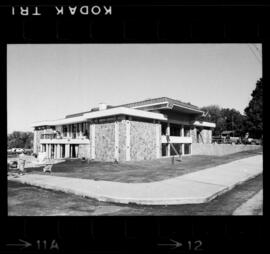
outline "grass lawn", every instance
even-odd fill
[[[236,160],[259,154],[262,154],[262,148],[254,151],[245,151],[238,153],[222,156],[208,156],[196,155],[183,157],[182,163],[176,160],[172,166],[171,158],[165,158],[148,161],[126,162],[117,164],[112,162],[103,162],[93,161],[89,163],[83,162],[79,159],[72,160],[68,160],[62,163],[55,164],[52,169],[52,175],[59,176],[78,178],[101,180],[120,182],[147,182],[158,181],[183,175],[189,173],[226,163]],[[43,168],[26,168],[27,173],[45,174],[42,171]]]

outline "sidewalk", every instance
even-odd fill
[[[263,191],[261,190],[250,199],[239,207],[234,211],[233,215],[262,215],[263,194]]]
[[[48,175],[40,175],[28,174],[15,178],[9,175],[8,180],[14,181],[53,190],[62,191],[103,201],[126,204],[133,203],[147,205],[167,205],[204,203],[209,201],[238,185],[262,173],[262,155],[257,155],[207,169],[184,175],[174,178],[157,182],[143,183],[124,183],[104,181],[99,181],[84,179],[65,177],[60,177]]]

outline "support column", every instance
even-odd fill
[[[181,125],[181,137],[184,137],[184,125]],[[185,155],[184,146],[184,144],[181,144],[181,147],[182,155]]]
[[[55,160],[57,151],[56,146],[57,148],[56,144],[53,144],[53,152],[54,150],[53,156],[53,160],[54,158]]]
[[[185,155],[184,146],[184,144],[181,144],[181,147],[182,155]]]
[[[166,131],[166,135],[170,136],[170,124],[168,121]],[[165,155],[170,156],[170,143],[168,143],[167,148],[167,154]]]
[[[72,132],[71,134],[72,129],[71,126],[73,125],[68,125],[68,137],[71,138],[72,136]]]
[[[126,161],[130,161],[130,123],[131,117],[129,117],[127,121],[126,119]]]
[[[161,154],[161,126],[160,121],[158,121],[155,123],[156,127],[156,158],[160,158]]]
[[[84,123],[79,123],[79,136],[82,137],[82,124]]]
[[[56,157],[57,159],[61,158],[61,148],[60,144],[55,145],[57,146],[56,153]]]
[[[93,122],[90,126],[91,142],[91,158],[94,159],[95,159],[95,125]]]
[[[48,147],[48,158],[51,158],[51,144],[49,144]]]
[[[33,145],[33,152],[35,153],[39,152],[36,150],[38,150],[37,147],[37,132],[38,131],[34,130],[34,134]]]
[[[117,118],[115,118],[115,160],[119,161],[119,121],[118,123]]]
[[[67,144],[65,146],[65,158],[69,158],[70,156],[70,147],[69,146],[71,145]]]
[[[185,126],[181,125],[181,131],[180,136],[183,137],[184,137],[184,127]]]
[[[75,145],[77,146],[74,146],[75,152],[75,157],[78,158],[78,156],[79,146]]]
[[[59,144],[59,148],[60,146],[59,151],[60,151],[59,158],[62,158],[62,146],[63,145]]]

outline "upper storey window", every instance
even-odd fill
[[[175,124],[170,124],[170,136],[181,136],[181,125]]]
[[[63,127],[63,136],[66,137],[67,137],[67,126],[65,124]]]

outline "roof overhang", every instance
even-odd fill
[[[173,104],[171,108],[172,110],[176,110],[176,111],[185,113],[190,114],[202,115],[205,112],[203,111],[198,109],[187,107],[181,105]]]
[[[166,115],[159,113],[150,112],[142,110],[134,109],[135,108],[117,107],[119,108],[114,108],[100,111],[88,113],[84,114],[84,117],[88,119],[100,118],[105,117],[120,115],[126,115],[136,117],[146,118],[150,119],[159,120],[166,120],[168,119]]]
[[[160,120],[166,121],[168,119],[166,115],[159,113],[150,112],[131,108],[121,107],[117,107],[119,108],[115,108],[109,109],[93,112],[86,113],[81,116],[77,117],[67,118],[57,120],[45,121],[34,123],[31,125],[32,127],[47,126],[52,126],[63,125],[67,124],[78,123],[86,121],[89,119],[93,119],[107,117],[120,115],[124,115],[136,117],[147,118],[147,119]]]
[[[164,110],[168,109],[174,111],[180,112],[188,114],[199,115],[201,115],[205,112],[203,111],[195,108],[177,104],[171,104],[167,101],[163,102],[153,103],[146,105],[141,105],[133,107],[131,108],[137,109],[144,108],[144,110],[152,110],[153,107],[156,107],[153,109],[157,110],[162,109]],[[150,109],[147,109],[148,108]]]
[[[215,128],[216,126],[216,124],[211,122],[197,121],[196,120],[193,124],[195,125],[193,126],[204,127]]]
[[[62,125],[67,124],[78,123],[86,121],[86,118],[84,116],[80,116],[80,117],[67,118],[55,120],[43,121],[35,123],[34,122],[31,126],[33,127],[46,126],[51,126]]]

